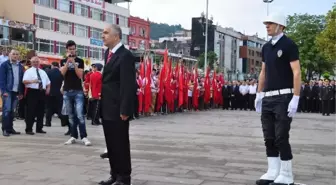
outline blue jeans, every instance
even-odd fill
[[[77,127],[79,127],[79,130],[81,139],[87,137],[86,127],[85,122],[83,111],[84,107],[84,95],[83,91],[77,90],[71,90],[67,91],[64,91],[63,100],[66,115],[68,115],[69,119],[70,127],[71,137],[78,139],[78,132]]]
[[[3,103],[2,108],[2,113],[3,111],[2,118],[2,130],[5,131],[11,132],[13,129],[13,123],[14,115],[14,111],[17,105],[18,101],[17,96],[18,94],[15,92],[8,92],[8,96],[4,97],[2,93],[2,96],[1,94]]]

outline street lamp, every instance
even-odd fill
[[[273,2],[275,0],[263,0],[263,2],[267,4],[267,16],[269,16],[269,4]],[[267,36],[266,34],[266,38],[268,41],[268,35],[266,32]]]
[[[207,58],[208,42],[208,10],[209,0],[206,0],[206,28],[205,32],[206,30],[205,37],[205,51],[204,58],[205,56],[204,63],[204,70],[206,73],[207,69]]]

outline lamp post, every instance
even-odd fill
[[[269,4],[273,2],[275,0],[263,0],[263,2],[267,4],[267,16],[269,16]],[[267,33],[266,38],[268,41],[268,35]]]
[[[205,51],[204,58],[205,56],[204,63],[204,70],[206,73],[207,69],[207,58],[208,52],[207,54],[208,46],[208,10],[209,0],[206,0],[206,23],[205,38]]]

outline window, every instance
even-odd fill
[[[37,27],[40,28],[50,30],[54,30],[54,19],[49,17],[38,15],[36,15],[35,18],[35,22]]]
[[[126,17],[119,15],[119,25],[124,27],[128,27],[128,19]]]
[[[57,42],[56,45],[56,54],[63,55],[66,53],[66,43],[61,42]]]
[[[36,47],[35,47],[38,51],[43,52],[52,53],[54,52],[54,48],[53,41],[49,40],[41,39],[37,39],[36,42]]]
[[[100,21],[103,21],[103,11],[95,8],[91,8],[90,11],[92,19]]]
[[[101,48],[99,48],[91,47],[90,50],[90,57],[96,59],[102,60],[102,52]]]
[[[61,11],[70,13],[72,8],[71,9],[72,2],[71,4],[69,0],[58,0],[57,3],[57,9]]]
[[[136,34],[136,26],[132,25],[131,30],[131,34],[134,35]]]
[[[88,56],[88,48],[85,46],[77,45],[77,52],[78,56],[79,56],[83,58],[87,58]]]
[[[56,27],[56,31],[58,31],[62,33],[69,34],[73,33],[72,32],[72,23],[66,22],[68,21],[64,21],[58,20],[60,21],[57,21]]]
[[[146,32],[144,28],[140,28],[140,33],[138,34],[142,37],[146,37]]]
[[[90,30],[91,34],[91,38],[100,39],[101,39],[101,35],[103,31],[103,30],[95,28],[91,28]]]
[[[122,33],[122,37],[121,40],[122,44],[127,45],[128,41],[127,42],[128,38],[127,40],[127,35],[123,34]]]
[[[54,8],[55,6],[55,0],[36,0],[36,2],[35,3],[39,5],[45,6],[50,8]]]
[[[110,23],[111,24],[116,24],[116,15],[112,13],[108,12],[106,12],[106,22]]]
[[[74,29],[74,35],[75,35],[79,37],[88,37],[88,27],[83,25],[75,24]]]
[[[77,3],[76,2],[74,9],[74,14],[77,15],[85,17],[88,17],[89,13],[88,15],[88,6]]]

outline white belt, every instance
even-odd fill
[[[294,92],[294,89],[292,88],[286,88],[288,89],[283,89],[271,91],[265,92],[265,97],[275,96],[280,95],[286,94],[290,94]]]

